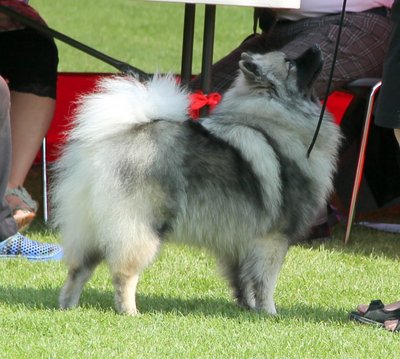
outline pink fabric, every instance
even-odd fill
[[[0,5],[8,7],[16,12],[17,12],[24,16],[36,21],[41,24],[46,25],[45,21],[42,18],[37,11],[27,4],[27,1],[21,0],[0,0]],[[20,29],[25,27],[24,25],[0,12],[0,31],[8,31]]]
[[[285,20],[290,20],[294,21],[310,17],[317,17],[332,14],[340,13],[343,5],[343,0],[301,0],[300,9],[276,9],[278,19]],[[394,0],[348,0],[346,3],[346,11],[351,12],[362,12],[374,8],[382,7],[391,8],[393,4]]]

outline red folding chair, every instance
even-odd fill
[[[362,134],[360,147],[357,164],[355,176],[349,209],[344,240],[344,243],[347,244],[349,240],[353,221],[355,216],[355,208],[362,179],[364,167],[366,150],[367,149],[368,137],[370,131],[373,115],[374,104],[382,83],[380,79],[372,78],[367,79],[360,79],[352,82],[348,87],[366,87],[370,89],[367,105]]]
[[[46,137],[43,141],[42,151],[37,155],[37,161],[42,161],[43,197],[43,203],[44,221],[47,222],[48,216],[47,165],[57,159],[65,139],[65,132],[70,128],[72,116],[76,108],[79,97],[86,93],[92,92],[98,80],[102,78],[116,75],[111,73],[59,73],[57,88],[57,98],[55,114],[51,125]],[[346,244],[349,238],[352,224],[354,217],[355,207],[362,177],[365,154],[369,130],[371,122],[374,101],[381,84],[379,79],[361,79],[352,82],[342,91],[335,91],[329,96],[327,104],[327,110],[331,112],[335,118],[335,122],[339,125],[355,96],[353,90],[357,88],[363,88],[367,87],[372,89],[368,102],[367,110],[357,166],[349,210],[344,241]]]
[[[43,140],[41,152],[37,154],[36,162],[42,163],[43,209],[44,222],[47,223],[48,219],[48,188],[47,169],[48,163],[54,162],[60,154],[61,149],[66,137],[66,132],[70,128],[72,116],[76,108],[79,97],[86,93],[92,92],[98,80],[105,77],[113,76],[116,74],[108,73],[85,73],[63,72],[58,74],[56,107],[52,122],[46,136]]]

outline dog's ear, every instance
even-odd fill
[[[242,72],[247,80],[254,81],[261,78],[261,72],[258,65],[254,62],[252,56],[245,52],[241,54],[241,59],[239,62],[239,67]]]
[[[269,92],[276,92],[274,82],[269,73],[264,71],[260,66],[259,61],[255,61],[253,56],[247,53],[242,53],[240,62],[239,63],[239,67],[250,86],[254,86],[259,89],[263,89]]]
[[[322,69],[323,63],[323,59],[321,50],[318,45],[314,45],[314,46],[308,49],[303,53],[296,59],[294,60],[297,70],[298,77],[297,81],[299,90],[304,91],[308,90],[312,85]]]

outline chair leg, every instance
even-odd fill
[[[349,239],[352,225],[354,218],[355,212],[355,208],[359,190],[362,179],[365,159],[365,156],[368,138],[373,113],[373,109],[376,96],[381,86],[381,80],[372,87],[369,98],[363,131],[356,171],[356,173],[352,192],[349,210],[348,217],[346,225],[346,230],[344,239],[344,243],[347,244]]]
[[[47,147],[46,149],[47,144],[46,137],[44,137],[42,143],[42,182],[43,210],[43,219],[45,224],[47,224],[48,220],[48,200],[47,179]]]

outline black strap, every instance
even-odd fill
[[[307,157],[309,157],[317,139],[322,122],[326,107],[332,81],[335,64],[339,47],[340,39],[344,21],[347,0],[343,0],[340,22],[339,24],[339,28],[334,51],[330,73],[328,78],[328,82],[324,99],[318,123],[316,128],[310,145],[307,152]]]
[[[41,24],[38,22],[26,17],[4,5],[0,5],[0,13],[4,13],[12,18],[17,20],[23,24],[36,30],[49,37],[55,38],[92,56],[114,67],[124,73],[136,76],[141,80],[149,80],[150,75],[141,70],[126,63],[122,62],[86,45],[75,40],[59,32]]]
[[[256,33],[258,26],[263,32],[264,33],[269,33],[273,28],[277,20],[276,14],[274,10],[267,8],[254,8],[253,17],[253,33]]]

